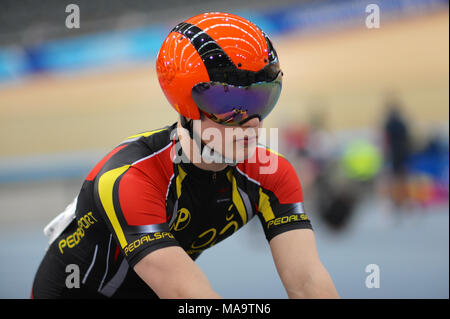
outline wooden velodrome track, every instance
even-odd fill
[[[449,47],[448,32],[449,17],[447,11],[411,19],[382,23],[380,29],[352,28],[344,31],[305,35],[296,34],[274,39],[285,76],[282,95],[276,108],[265,122],[265,127],[281,127],[291,123],[305,123],[314,107],[319,107],[326,111],[328,116],[328,127],[332,130],[370,128],[376,128],[382,118],[384,107],[383,103],[386,92],[395,92],[404,104],[404,109],[418,128],[438,124],[448,123],[449,111]],[[133,66],[87,74],[67,76],[40,76],[0,89],[0,156],[23,156],[44,153],[110,148],[131,134],[161,127],[176,120],[176,113],[169,106],[158,84],[152,62],[145,65]]]

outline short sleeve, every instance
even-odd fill
[[[98,177],[95,184],[95,193],[96,203],[117,243],[130,266],[133,267],[146,255],[160,248],[179,245],[173,234],[169,230],[167,222],[165,205],[164,182],[156,177],[149,176],[137,168],[129,165],[125,165],[105,172]]]
[[[259,189],[258,216],[262,224],[267,240],[269,241],[278,235],[287,231],[295,229],[313,229],[308,216],[304,210],[302,190],[299,179],[295,170],[289,162],[285,159],[280,157],[279,166],[275,173],[265,179],[268,181],[260,185]]]

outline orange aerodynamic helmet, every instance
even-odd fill
[[[175,26],[166,38],[158,54],[156,65],[158,78],[162,89],[171,105],[183,117],[195,120],[200,119],[200,112],[219,123],[227,125],[238,125],[254,117],[265,118],[275,106],[281,92],[282,76],[277,55],[268,36],[258,27],[244,18],[229,13],[213,12],[197,15]]]

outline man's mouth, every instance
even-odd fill
[[[244,136],[246,137],[237,140],[237,142],[239,142],[243,144],[244,145],[246,145],[256,142],[256,136],[251,136],[253,137]]]

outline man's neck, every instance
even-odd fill
[[[203,170],[212,171],[220,171],[226,168],[229,165],[225,163],[208,163],[204,161],[200,153],[198,145],[190,138],[188,133],[182,128],[179,122],[177,128],[178,132],[178,136],[182,150],[192,164],[199,168]]]

